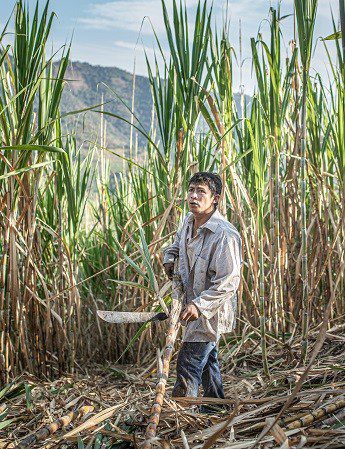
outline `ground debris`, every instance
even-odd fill
[[[336,334],[331,330],[327,339],[301,390],[289,408],[268,433],[263,433],[278,414],[304,370],[293,361],[287,362],[286,355],[297,351],[298,340],[286,351],[279,345],[270,347],[269,356],[271,371],[270,379],[264,376],[260,364],[260,354],[248,346],[237,353],[231,367],[226,362],[226,349],[220,351],[224,369],[223,376],[226,399],[220,400],[197,398],[182,398],[173,400],[170,395],[174,379],[174,365],[167,386],[167,392],[162,409],[160,424],[153,446],[159,448],[197,449],[220,448],[238,449],[254,447],[267,448],[336,448],[345,447],[345,369],[344,364],[345,346],[334,345]],[[95,367],[86,375],[65,376],[53,382],[43,382],[28,376],[21,376],[0,400],[0,449],[12,449],[26,441],[30,435],[40,434],[46,437],[40,441],[28,440],[32,442],[29,448],[88,448],[92,449],[121,448],[139,448],[144,439],[145,430],[155,392],[155,382],[156,372],[153,363],[151,371],[147,369],[148,362],[140,366],[115,366]],[[203,402],[210,405],[221,402],[225,410],[213,415],[199,414],[198,405]],[[74,414],[75,419],[63,426],[54,426],[61,418]],[[93,412],[85,414],[77,413],[85,407],[93,407]],[[41,430],[54,427],[53,435]],[[259,444],[255,442],[261,433],[265,435]]]

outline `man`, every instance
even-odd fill
[[[180,318],[185,327],[182,346],[179,353],[177,363],[177,377],[172,396],[198,396],[199,385],[203,385],[204,397],[224,398],[223,386],[217,354],[217,343],[222,333],[230,332],[233,328],[237,304],[237,291],[239,284],[242,261],[241,250],[241,239],[237,229],[223,217],[216,208],[222,191],[222,182],[220,176],[207,172],[201,172],[193,175],[189,182],[187,202],[190,210],[185,219],[181,228],[177,233],[173,244],[164,251],[164,267],[168,278],[172,277],[175,258],[179,257],[179,270],[186,295]],[[204,406],[200,411],[211,411]]]

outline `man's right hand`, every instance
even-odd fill
[[[164,264],[164,266],[165,272],[169,279],[172,280],[174,271],[174,263],[170,263],[172,262]]]

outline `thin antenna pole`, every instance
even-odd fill
[[[240,100],[241,108],[242,128],[242,132],[244,135],[244,110],[245,102],[243,80],[243,57],[242,26],[242,22],[240,18],[239,21],[239,41],[240,61]]]
[[[104,113],[103,115],[104,109],[104,95],[102,92],[101,97],[101,109],[100,126],[100,143],[101,147],[104,147],[104,132],[103,134],[104,128]]]
[[[129,146],[130,158],[132,158],[133,137],[133,132],[134,116],[135,96],[135,92],[136,72],[136,58],[134,57],[133,71],[132,82],[132,94],[131,113],[131,119],[130,124],[131,122],[130,131],[130,141]]]

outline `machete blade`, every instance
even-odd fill
[[[131,323],[140,323],[152,321],[161,321],[166,319],[169,317],[163,312],[125,312],[111,311],[97,310],[98,316],[103,320],[107,322],[116,324]]]

